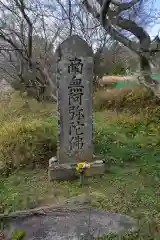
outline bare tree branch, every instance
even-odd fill
[[[115,0],[108,1],[98,0],[97,1],[101,8],[100,13],[96,5],[96,4],[91,5],[87,0],[82,1],[88,12],[90,12],[92,16],[100,22],[103,27],[110,36],[115,40],[121,43],[126,46],[139,55],[140,59],[140,64],[143,75],[145,79],[144,84],[151,89],[156,95],[160,97],[160,90],[159,83],[155,80],[152,79],[150,74],[151,70],[150,64],[152,60],[151,40],[149,34],[145,31],[143,27],[138,25],[135,20],[124,18],[126,9],[129,11],[137,5],[135,4],[139,4],[139,9],[141,9],[143,5],[143,0],[133,0],[129,2],[123,3],[119,1]],[[135,36],[139,41],[134,40],[132,41],[127,35],[123,34],[123,29]],[[110,2],[114,5],[115,10],[110,9]],[[122,33],[119,33],[121,29]]]
[[[70,26],[69,36],[73,35],[72,34],[73,27],[72,18],[72,7],[71,0],[68,0],[68,14]]]
[[[131,0],[130,2],[122,3],[117,0],[111,0],[112,4],[114,4],[114,5],[119,7],[119,11],[123,11],[129,9],[135,5],[136,4],[140,2],[141,1],[143,0]]]
[[[104,0],[101,8],[100,17],[100,22],[102,25],[103,26],[107,25],[106,24],[106,15],[109,9],[109,6],[112,0]]]
[[[111,25],[107,19],[105,19],[104,28],[109,34],[111,34],[112,37],[113,35],[115,40],[120,42],[124,44],[124,45],[128,47],[128,45],[130,49],[135,52],[139,53],[140,49],[140,45],[132,41],[128,38],[123,35],[116,30],[116,28]],[[90,5],[87,0],[84,0],[83,3],[84,5],[85,3],[86,8],[92,15],[94,17],[99,21],[100,21],[100,15],[95,8]]]
[[[124,29],[130,32],[137,37],[140,41],[140,43],[142,51],[144,51],[150,47],[150,44],[151,42],[149,34],[141,27],[139,26],[134,22],[130,20],[125,19],[119,16],[119,17],[111,19],[111,23],[114,24],[116,24],[123,29]]]
[[[24,18],[28,24],[28,57],[31,58],[32,58],[32,36],[33,30],[32,23],[30,19],[26,13],[25,11],[25,7],[24,0],[19,0],[20,2],[19,4],[18,0],[14,0],[17,6],[21,12]]]

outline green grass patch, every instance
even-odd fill
[[[79,187],[79,184],[72,182],[56,182],[56,181],[52,183],[48,182],[48,175],[47,170],[40,169],[32,170],[28,169],[27,171],[26,169],[18,172],[18,173],[10,175],[8,178],[4,177],[0,177],[0,213],[26,209],[29,208],[33,208],[44,205],[50,205],[60,202],[60,201],[78,194],[82,191]]]
[[[116,164],[120,164],[121,165],[127,162],[142,162],[146,160],[151,160],[151,158],[153,162],[158,162],[160,158],[160,126],[158,122],[156,123],[152,122],[152,118],[149,122],[145,121],[144,116],[140,115],[135,116],[130,114],[120,113],[122,114],[115,114],[111,117],[106,111],[101,113],[96,113],[95,132],[96,130],[95,139],[95,148],[96,152],[102,155],[106,158],[106,162],[110,160]]]

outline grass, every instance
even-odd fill
[[[96,111],[99,111],[108,109],[115,110],[119,112],[124,111],[128,111],[134,113],[136,113],[149,107],[153,110],[153,106],[158,105],[160,104],[160,100],[154,96],[153,97],[153,93],[148,91],[147,89],[140,86],[134,86],[136,87],[128,88],[117,88],[105,90],[101,90],[96,92],[94,96],[94,107]]]
[[[160,130],[159,117],[160,115],[159,106],[155,104],[154,106],[148,105],[144,112],[141,110],[136,113],[130,107],[118,112],[108,109],[101,111],[95,112],[95,131],[94,138],[95,152],[103,158],[110,166],[109,172],[103,178],[93,178],[89,179],[89,188],[92,206],[110,211],[127,214],[136,218],[139,222],[139,232],[121,239],[160,239],[160,197],[159,193],[160,185]],[[15,162],[7,176],[1,174],[0,181],[0,211],[1,213],[30,208],[57,203],[63,200],[86,192],[86,187],[80,188],[78,182],[60,182],[48,183],[46,162],[48,166],[48,158],[53,155],[56,149],[56,142],[57,138],[56,133],[57,129],[55,115],[55,108],[49,104],[38,104],[32,100],[20,98],[16,93],[6,99],[3,103],[1,115],[0,138],[0,154],[1,164],[8,167],[7,163]],[[107,236],[102,239],[120,239],[120,236]],[[31,165],[34,169],[28,168]],[[34,167],[39,163],[39,167]]]
[[[7,175],[15,169],[24,168],[22,167],[29,166],[33,167],[37,165],[42,165],[46,166],[48,164],[46,160],[55,154],[56,150],[57,140],[57,125],[55,107],[50,104],[38,104],[36,101],[23,98],[20,97],[18,93],[14,93],[10,95],[1,103],[0,124],[0,171]]]
[[[103,112],[101,113],[96,113],[96,120],[95,127],[96,131],[95,138],[95,146],[96,152],[100,153],[105,157],[110,159],[111,157],[115,162],[117,164],[122,164],[126,162],[138,162],[152,159],[152,161],[158,161],[160,156],[160,125],[151,121],[149,122],[145,121],[144,116],[140,115],[135,116],[130,114],[123,113],[119,114],[111,114],[107,112]]]

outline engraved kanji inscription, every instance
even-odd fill
[[[58,138],[57,157],[60,163],[72,163],[82,161],[92,161],[93,148],[92,133],[92,99],[93,81],[94,77],[93,73],[94,67],[94,55],[92,49],[88,46],[87,42],[82,39],[77,35],[73,35],[61,43],[57,50],[55,55],[57,67],[56,72],[57,87],[58,117],[58,131],[59,133]]]
[[[70,138],[70,143],[69,147],[70,145],[69,150],[72,151],[77,151],[82,149],[84,145],[84,141],[83,137],[78,135],[79,136],[74,136]]]
[[[81,105],[82,103],[83,89],[85,88],[82,86],[70,86],[68,87],[69,93],[68,91],[69,101],[69,106],[73,106],[71,105],[76,104]]]
[[[83,69],[83,65],[82,60],[75,57],[75,58],[70,60],[70,63],[68,67],[68,73],[75,73],[73,74],[78,73],[82,74]]]
[[[71,105],[73,106],[69,106],[69,110],[70,120],[76,119],[77,120],[84,120],[84,112],[82,106],[78,105],[78,106]]]

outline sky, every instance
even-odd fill
[[[149,32],[152,38],[153,38],[157,35],[160,30],[160,20],[159,23],[158,23],[153,26],[152,27]],[[158,10],[160,11],[160,0],[154,0],[155,2],[154,7]],[[159,35],[160,37],[160,34]]]

